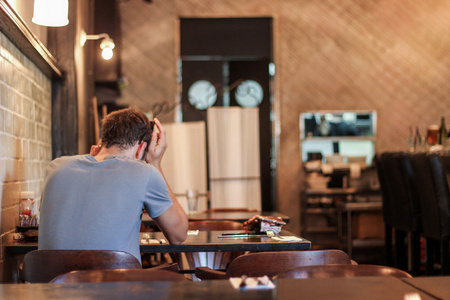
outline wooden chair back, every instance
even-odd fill
[[[71,271],[78,270],[103,269],[142,269],[141,265],[138,259],[129,253],[121,251],[97,250],[35,250],[26,254],[24,258],[21,270],[19,272],[20,279],[25,282],[34,283],[47,283],[57,276]]]
[[[350,257],[344,251],[334,249],[328,250],[316,250],[294,251],[259,252],[242,255],[234,259],[229,265],[226,272],[221,272],[202,267],[196,269],[196,276],[201,279],[224,279],[232,277],[238,277],[245,275],[252,277],[257,277],[266,275],[272,277],[279,273],[298,266],[330,264],[352,264]]]
[[[385,266],[373,265],[350,265],[347,264],[343,265],[325,265],[303,266],[291,269],[280,273],[274,277],[274,279],[285,278],[297,278],[301,279],[312,278],[347,277],[370,276],[393,276],[399,278],[412,278],[412,276],[408,273],[399,269]]]
[[[185,276],[179,273],[163,270],[141,269],[99,269],[95,270],[85,270],[73,271],[60,275],[53,279],[50,283],[69,283],[92,282],[113,282],[136,281],[184,281],[188,279]]]

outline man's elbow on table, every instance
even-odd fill
[[[180,244],[186,240],[187,236],[188,226],[189,226],[187,217],[185,212],[179,213],[175,210],[171,208],[160,216],[156,218],[153,218],[164,234],[168,240],[170,244]]]
[[[175,231],[174,229],[166,231],[164,229],[163,232],[170,244],[175,245],[183,243],[187,238],[188,224],[189,223],[185,222],[187,224],[180,224],[176,227]],[[179,221],[183,222],[182,220]]]
[[[170,244],[175,245],[177,245],[183,243],[187,238],[187,230],[185,233],[181,234],[179,234],[175,237],[171,237],[169,240]]]

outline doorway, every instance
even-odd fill
[[[183,121],[206,121],[206,108],[211,107],[257,107],[259,111],[259,121],[261,189],[261,206],[263,211],[271,211],[275,209],[275,170],[272,135],[272,100],[270,87],[273,74],[270,70],[272,65],[272,18],[180,18],[180,43],[182,86],[181,104]]]

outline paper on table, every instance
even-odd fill
[[[141,244],[160,244],[162,243],[161,240],[155,239],[141,239]]]
[[[301,238],[294,236],[276,236],[271,238],[274,239],[278,241],[302,241],[302,238]]]
[[[245,278],[245,286],[241,287],[242,279],[243,278],[237,277],[233,277],[229,278],[229,280],[234,289],[240,289],[244,290],[251,289],[271,289],[275,288],[275,286],[271,280],[266,276],[262,277],[249,277]]]
[[[199,234],[199,230],[188,230],[187,235],[198,235]]]

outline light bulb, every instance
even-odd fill
[[[113,56],[113,52],[112,48],[107,47],[102,50],[102,55],[103,59],[108,60],[110,60]]]
[[[108,60],[110,60],[113,56],[113,50],[115,47],[115,45],[112,39],[108,36],[101,42],[100,47],[102,50],[102,55],[103,59]]]

